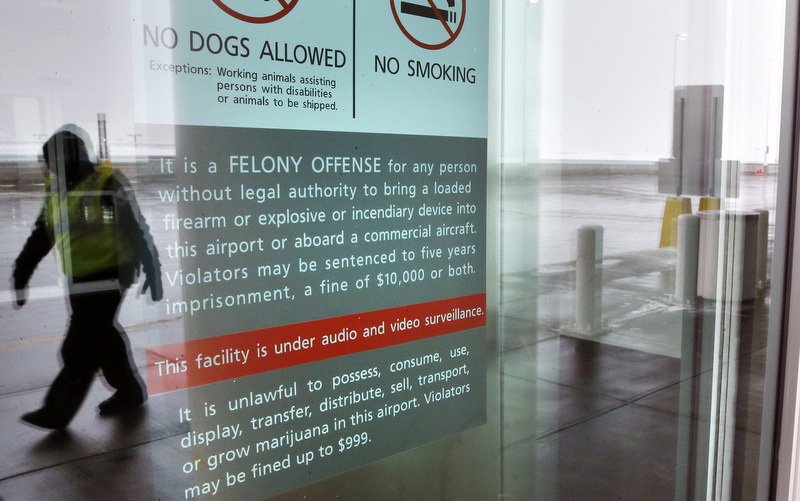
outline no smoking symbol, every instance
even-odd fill
[[[286,15],[295,7],[299,0],[212,0],[220,9],[237,19],[250,23],[259,24],[267,23],[278,20]]]
[[[463,26],[465,17],[466,0],[391,0],[392,13],[399,27],[408,39],[418,46],[430,50],[437,50],[448,46],[457,38]]]

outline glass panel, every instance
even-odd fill
[[[3,435],[2,499],[322,499],[489,499],[500,492],[499,376],[496,329],[497,257],[486,241],[496,238],[498,167],[487,168],[489,3],[459,0],[371,2],[137,0],[112,4],[92,0],[38,1],[2,6],[3,72],[0,78],[2,205],[6,230],[0,271],[14,278],[2,301]]]
[[[776,207],[783,2],[557,2],[535,1],[505,3],[503,148],[503,231],[501,322],[503,382],[504,493],[518,499],[628,499],[753,499],[769,490],[769,473],[759,470],[762,443],[771,444],[772,436],[763,432],[765,406],[766,344],[771,291],[770,271]]]

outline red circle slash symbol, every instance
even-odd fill
[[[212,0],[218,7],[231,16],[242,21],[255,24],[263,24],[272,22],[282,18],[287,14],[295,7],[299,0]]]
[[[448,46],[457,38],[464,24],[466,8],[466,0],[404,0],[390,0],[393,16],[399,28],[410,41],[422,48],[430,50],[437,50]]]

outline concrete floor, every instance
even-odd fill
[[[503,500],[675,499],[676,488],[686,488],[685,469],[697,463],[697,454],[684,455],[681,445],[682,429],[702,430],[707,416],[681,408],[682,398],[708,386],[705,367],[687,367],[686,337],[699,336],[715,305],[709,303],[689,312],[669,302],[674,282],[674,249],[657,249],[665,195],[658,194],[655,175],[586,176],[527,180],[507,184],[501,215],[503,235],[500,318],[502,402],[501,417]],[[173,418],[182,402],[169,399],[121,419],[101,419],[91,409],[109,394],[102,384],[95,384],[79,415],[66,433],[46,434],[20,423],[20,414],[37,406],[57,371],[56,356],[67,319],[62,287],[54,286],[58,273],[51,255],[36,272],[29,303],[22,311],[13,311],[8,290],[0,292],[0,368],[0,421],[4,462],[0,463],[0,499],[155,499],[162,495],[150,480],[165,460],[162,439],[180,432]],[[768,293],[736,314],[742,320],[734,463],[741,466],[734,474],[739,499],[753,499],[755,461],[743,461],[758,448],[764,365],[764,342],[769,302]],[[575,232],[584,223],[604,226],[603,318],[608,330],[595,336],[570,333],[567,328],[573,317]],[[0,193],[6,232],[0,243],[0,275],[7,275],[42,201],[29,193]],[[164,343],[180,335],[179,321],[161,318],[142,298],[128,298],[120,317],[135,350]],[[774,213],[775,176],[747,177],[742,180],[742,196],[730,204],[740,208],[768,208]],[[699,483],[703,472],[693,468],[691,486]],[[140,195],[140,203],[146,207],[147,193]]]

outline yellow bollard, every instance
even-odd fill
[[[668,247],[677,245],[676,236],[673,230],[673,220],[677,221],[679,215],[692,213],[691,206],[691,200],[687,197],[668,197],[665,205],[660,242],[659,247]]]
[[[699,203],[699,207],[698,211],[716,210],[720,210],[720,198],[716,197],[702,197]]]

